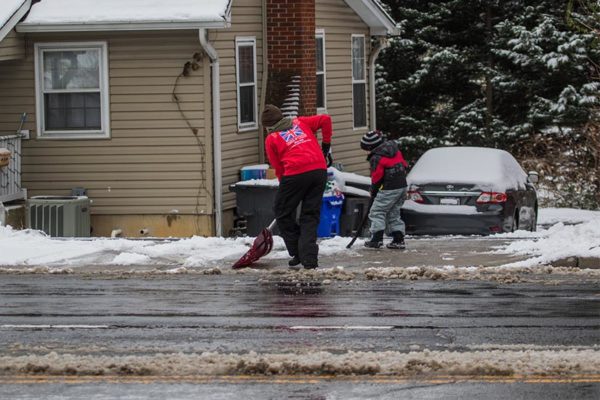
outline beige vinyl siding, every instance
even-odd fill
[[[18,35],[13,29],[5,38],[0,41],[0,61],[13,60],[22,59],[25,55],[25,48],[24,41],[22,35]]]
[[[210,31],[210,39],[219,55],[221,74],[221,112],[223,188],[223,206],[224,210],[235,208],[235,195],[228,190],[229,185],[239,181],[239,170],[242,166],[255,164],[259,163],[259,135],[258,130],[251,130],[238,132],[237,117],[237,98],[235,50],[235,37],[256,37],[257,107],[259,107],[262,78],[262,11],[261,0],[247,0],[243,2],[234,1],[232,8],[232,20],[231,29],[216,30]],[[258,118],[260,118],[260,110],[258,110]]]
[[[33,44],[37,42],[106,41],[108,46],[111,138],[94,140],[42,140],[34,138],[24,142],[23,183],[31,196],[46,194],[68,195],[72,187],[85,187],[93,201],[92,214],[167,214],[176,208],[181,214],[212,213],[211,187],[212,175],[209,66],[207,61],[189,77],[181,77],[177,92],[183,110],[193,127],[198,129],[197,138],[189,129],[172,99],[173,83],[187,61],[191,60],[194,52],[201,52],[197,31],[165,31],[156,33],[64,34],[29,35],[25,59],[21,62],[0,64],[0,131],[6,132],[16,129],[20,112],[30,113],[26,129],[35,130],[35,96]]]
[[[332,150],[335,161],[343,163],[345,170],[363,174],[368,173],[368,164],[365,160],[366,154],[360,148],[359,143],[361,137],[369,128],[353,129],[353,122],[351,43],[351,34],[365,34],[365,56],[368,62],[370,51],[370,43],[369,28],[351,8],[342,0],[316,0],[316,28],[324,30],[325,38],[326,70],[326,110],[332,117],[334,128],[334,136],[332,140]],[[369,83],[367,79],[367,106],[367,121],[369,126]],[[365,72],[368,80],[368,68]]]

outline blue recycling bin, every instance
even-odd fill
[[[323,238],[339,235],[340,231],[340,218],[344,199],[343,194],[339,196],[323,196],[320,217],[320,222],[318,228],[318,237]]]

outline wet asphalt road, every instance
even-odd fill
[[[3,276],[0,288],[2,331],[0,349],[15,343],[34,346],[44,344],[60,350],[62,345],[110,344],[127,352],[132,345],[173,350],[237,352],[258,349],[264,352],[284,351],[296,345],[323,350],[407,350],[413,345],[430,348],[461,348],[467,345],[491,344],[592,345],[598,342],[600,322],[600,292],[597,284],[564,283],[559,286],[520,284],[504,285],[492,282],[368,281],[337,282],[324,286],[318,282],[305,283],[303,288],[284,280],[260,284],[255,276],[244,280],[223,276],[213,276],[191,279],[187,276],[147,279],[81,279],[75,276]],[[386,327],[380,330],[344,330],[329,327]],[[43,329],[48,325],[74,326],[70,329]],[[302,329],[321,325],[322,329]],[[22,324],[31,328],[19,328]]]
[[[339,382],[271,384],[265,383],[233,384],[228,383],[194,384],[122,384],[118,386],[103,384],[63,384],[7,385],[0,387],[0,392],[6,399],[49,400],[78,399],[99,400],[120,399],[124,400],[155,399],[207,399],[211,400],[256,399],[328,400],[398,399],[431,400],[436,399],[453,400],[476,399],[501,400],[534,400],[597,399],[600,392],[599,384],[555,384],[549,383],[539,384],[517,383],[504,384],[484,383],[455,383],[429,384],[418,382],[403,384],[360,383]]]
[[[506,284],[488,281],[415,281],[395,280],[369,281],[362,279],[324,284],[320,281],[291,282],[284,278],[261,282],[257,275],[186,276],[98,277],[71,275],[8,275],[0,277],[0,356],[36,355],[54,351],[60,354],[142,355],[158,352],[202,352],[243,353],[252,350],[261,353],[279,353],[293,350],[300,351],[404,351],[425,349],[467,351],[479,345],[490,346],[526,345],[575,347],[597,345],[600,334],[600,284],[596,281],[581,281],[579,277],[566,277],[557,285],[554,276],[547,281]],[[240,380],[181,382],[139,377],[127,381],[98,377],[86,381],[85,377],[59,378],[42,375],[12,376],[0,374],[0,398],[29,399],[194,398],[219,399],[258,398],[333,399],[373,398],[396,399],[464,398],[597,399],[600,395],[600,384],[597,377],[574,383],[557,380],[521,382],[509,379],[505,382],[482,379],[451,384],[452,379],[437,381],[419,378],[373,381],[368,377],[355,377],[345,381],[309,377],[278,381],[258,377]]]

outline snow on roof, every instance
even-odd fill
[[[231,0],[211,0],[207,1],[191,0],[44,0],[33,5],[27,18],[19,25],[19,29],[25,32],[35,30],[77,30],[84,27],[88,30],[95,25],[101,25],[103,29],[134,29],[141,24],[160,29],[180,29],[186,27],[225,27],[230,21]]]
[[[3,26],[15,13],[25,2],[25,0],[2,0],[0,3],[0,26]]]
[[[0,41],[5,37],[27,10],[30,2],[29,0],[0,0]]]
[[[498,149],[474,147],[443,147],[429,150],[423,154],[409,173],[407,178],[410,184],[420,185],[430,183],[456,183],[478,185],[482,190],[504,191],[511,189],[524,188],[527,181],[527,175],[510,153]]]
[[[388,14],[377,0],[344,0],[360,17],[370,28],[372,35],[399,35],[399,30],[397,27],[396,23],[389,14]]]

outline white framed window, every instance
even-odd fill
[[[351,57],[352,61],[352,86],[353,108],[353,124],[354,128],[363,128],[367,126],[366,88],[366,70],[365,47],[365,35],[353,34],[351,41],[352,53]]]
[[[238,131],[242,131],[257,129],[257,103],[256,50],[256,37],[238,37],[235,42],[236,46],[236,69],[237,91]]]
[[[106,42],[84,42],[80,43],[35,43],[35,74],[37,121],[38,137],[52,139],[94,139],[110,137],[109,96],[107,46]]]
[[[316,47],[315,51],[316,55],[316,106],[318,112],[324,112],[326,109],[326,65],[325,42],[325,33],[323,29],[317,29],[315,37]]]

